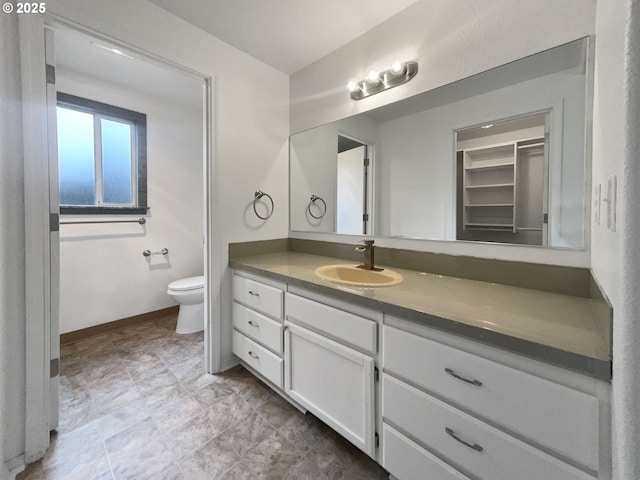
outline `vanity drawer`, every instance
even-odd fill
[[[345,342],[365,351],[375,353],[377,349],[377,323],[369,319],[291,294],[286,293],[286,316],[288,320],[309,327],[319,332],[329,335],[334,338]]]
[[[241,333],[234,330],[232,334],[233,345],[232,348],[234,353],[247,364],[279,388],[283,388],[283,360]]]
[[[383,365],[384,371],[393,374],[501,425],[508,429],[549,448],[594,470],[598,471],[598,444],[599,438],[598,401],[595,397],[564,386],[392,327],[384,326],[384,352]]]
[[[400,480],[469,480],[469,478],[456,470],[386,424],[383,424],[382,466],[396,478]]]
[[[233,327],[252,339],[258,342],[278,354],[282,355],[283,339],[283,325],[263,315],[236,302],[233,302]]]
[[[423,392],[385,374],[383,378],[383,418],[385,422],[391,423],[418,441],[480,479],[485,480],[595,480],[591,476],[533,447],[502,432]]]
[[[283,315],[283,291],[279,289],[241,276],[237,274],[233,276],[233,299],[253,309],[275,318],[281,319]]]

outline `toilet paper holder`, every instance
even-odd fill
[[[144,250],[143,252],[143,256],[147,257],[153,255],[167,255],[169,252],[167,248],[163,248],[162,250],[154,252],[152,252],[149,250]]]

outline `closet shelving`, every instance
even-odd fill
[[[463,150],[464,207],[463,230],[483,230],[511,232],[515,233],[519,230],[517,226],[518,196],[518,157],[523,149],[544,148],[544,137],[508,142]]]

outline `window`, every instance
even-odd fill
[[[60,203],[61,214],[100,214],[118,213],[143,214],[147,212],[146,177],[146,115],[117,107],[63,93],[57,93],[57,121]]]

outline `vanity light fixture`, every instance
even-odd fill
[[[111,47],[96,43],[92,41],[91,44],[94,46],[98,48],[109,52],[115,54],[125,57],[129,59],[134,59],[134,57],[127,54],[116,48]]]
[[[403,62],[396,61],[391,65],[389,69],[379,73],[374,70],[369,71],[365,79],[358,82],[352,80],[348,83],[351,99],[358,100],[405,83],[412,79],[418,73],[418,66],[417,62]]]

